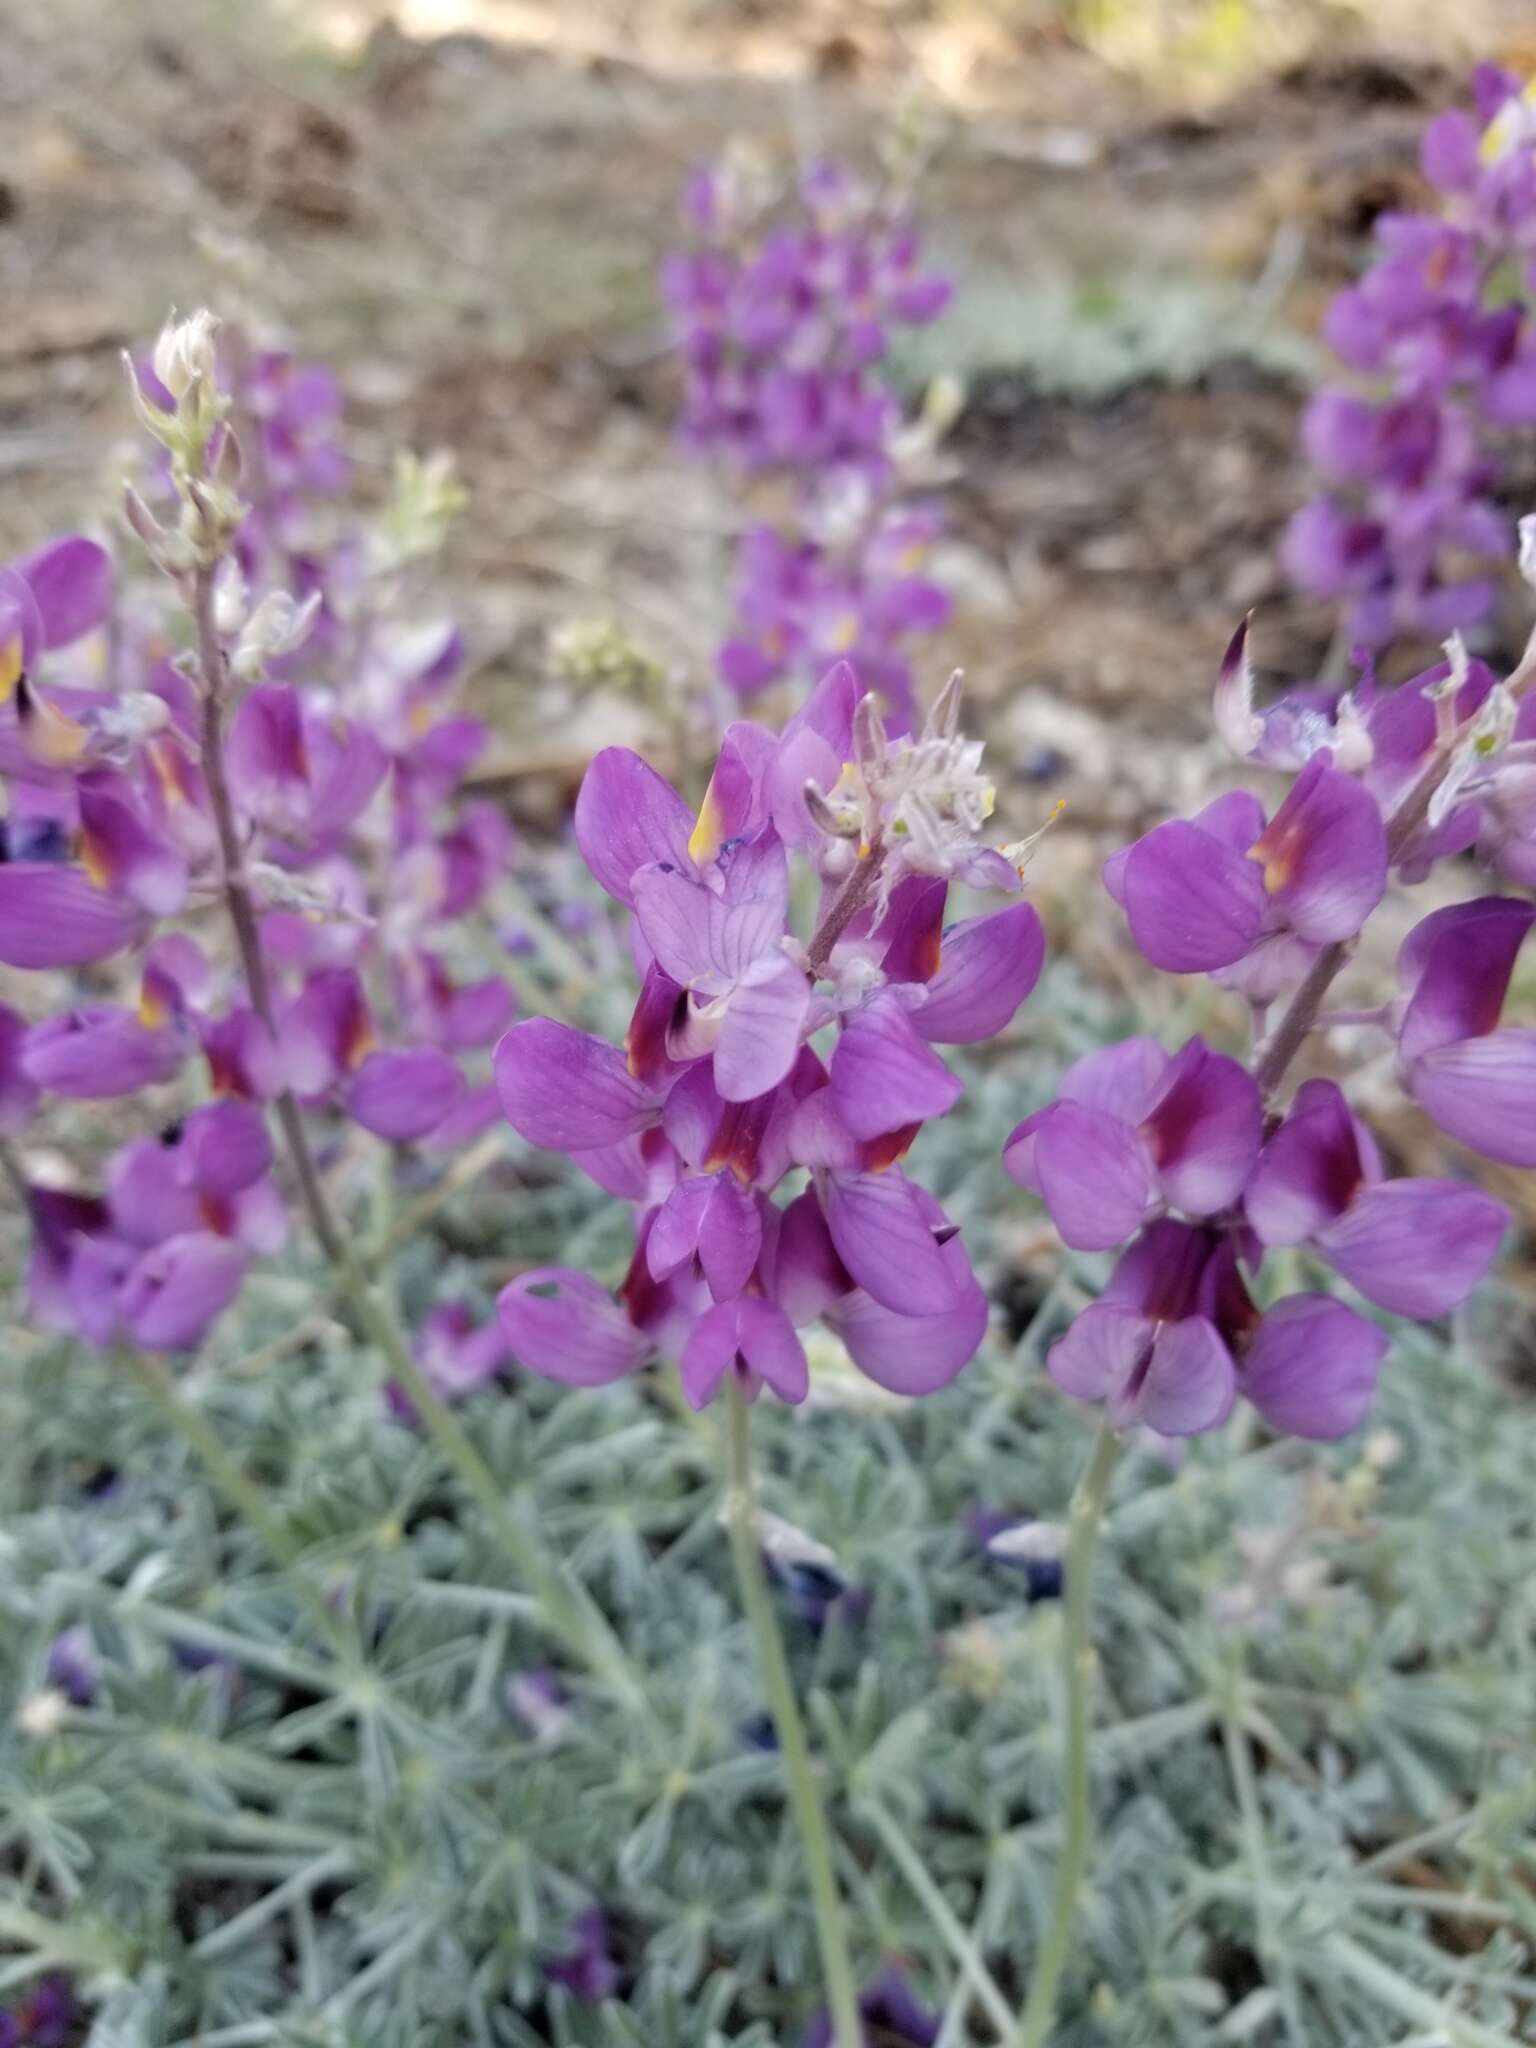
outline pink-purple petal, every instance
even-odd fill
[[[829,1073],[833,1102],[845,1126],[857,1139],[866,1140],[947,1114],[961,1093],[961,1082],[920,1036],[913,1016],[895,993],[885,989],[872,995],[847,1020],[830,1060]]]
[[[653,1351],[651,1340],[631,1323],[621,1307],[589,1274],[562,1269],[538,1269],[520,1276],[498,1295],[497,1311],[502,1331],[518,1362],[542,1376],[569,1385],[596,1387],[612,1383],[644,1363]]]
[[[50,541],[11,565],[30,589],[41,622],[44,648],[52,649],[69,645],[104,623],[110,606],[113,576],[111,558],[99,544],[81,535],[72,535]]]
[[[1121,1120],[1071,1101],[1061,1101],[1046,1110],[1033,1135],[1033,1171],[1050,1215],[1065,1243],[1077,1250],[1107,1250],[1125,1242],[1142,1223],[1155,1190],[1152,1161],[1140,1133]]]
[[[0,864],[0,964],[26,970],[84,965],[107,957],[129,945],[138,930],[140,914],[133,904],[95,887],[79,869],[45,862],[21,861]]]
[[[630,1073],[623,1054],[604,1041],[546,1019],[529,1019],[513,1027],[500,1041],[493,1057],[494,1076],[504,1110],[513,1127],[530,1143],[559,1151],[588,1151],[617,1143],[657,1121],[658,1105],[654,1093]]]
[[[1434,911],[1411,930],[1398,955],[1398,979],[1411,998],[1401,1024],[1399,1043],[1402,1057],[1411,1061],[1436,1048],[1491,1033],[1497,1026],[1519,951],[1536,917],[1536,906],[1515,898],[1486,897]]]
[[[348,1087],[345,1103],[348,1114],[364,1128],[392,1142],[403,1143],[422,1139],[443,1121],[464,1090],[464,1076],[453,1058],[437,1046],[421,1046],[371,1052],[362,1062]]]
[[[885,1173],[829,1176],[823,1197],[824,1214],[835,1249],[852,1277],[880,1304],[902,1315],[935,1315],[954,1310],[963,1298],[964,1284],[936,1241],[930,1210],[918,1189],[893,1169]]]
[[[1406,1081],[1410,1092],[1441,1130],[1488,1157],[1516,1167],[1536,1168],[1536,1031],[1512,1027],[1432,1049],[1411,1064]]]
[[[1510,1219],[1504,1207],[1481,1190],[1455,1181],[1409,1178],[1386,1182],[1359,1194],[1343,1216],[1318,1233],[1317,1244],[1342,1276],[1379,1307],[1425,1321],[1447,1314],[1465,1300],[1490,1268]]]
[[[1184,821],[1173,821],[1155,828],[1132,848],[1118,875],[1130,928],[1137,946],[1152,964],[1169,972],[1203,972],[1240,961],[1258,938],[1263,924],[1265,901],[1262,872],[1255,862],[1223,845],[1214,835]]]
[[[940,1043],[969,1044],[991,1038],[1004,1029],[1037,984],[1044,963],[1045,941],[1039,917],[1032,904],[1020,902],[984,916],[959,922],[943,935],[938,968],[927,982],[927,998],[914,1014],[914,1025],[924,1038]]]
[[[633,907],[632,879],[638,870],[652,863],[665,862],[680,870],[690,869],[689,841],[695,822],[693,814],[667,782],[639,756],[625,748],[608,748],[599,753],[591,763],[578,794],[574,817],[576,838],[590,871],[611,896],[628,907]]]
[[[247,1263],[242,1247],[202,1230],[171,1238],[144,1253],[123,1282],[118,1306],[123,1320],[135,1341],[148,1350],[182,1350],[194,1348],[220,1313],[236,1298]]]
[[[1242,1391],[1273,1429],[1304,1438],[1328,1441],[1348,1434],[1365,1418],[1389,1341],[1385,1333],[1345,1304],[1316,1292],[1286,1297],[1263,1315],[1244,1360],[1241,1379]]]
[[[1288,1115],[1265,1145],[1244,1194],[1245,1215],[1262,1242],[1272,1247],[1299,1245],[1344,1213],[1367,1176],[1355,1121],[1336,1082],[1320,1078],[1304,1082]]]
[[[769,1091],[786,1078],[795,1062],[812,999],[812,989],[804,972],[780,953],[762,960],[731,994],[726,1005],[713,1062],[714,1083],[725,1102],[746,1102]]]
[[[1258,1156],[1262,1129],[1262,1110],[1258,1090],[1250,1072],[1235,1059],[1211,1052],[1199,1038],[1191,1040],[1169,1066],[1161,1096],[1141,1127],[1152,1154],[1163,1194],[1171,1206],[1197,1218],[1215,1214],[1237,1201]]]

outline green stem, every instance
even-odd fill
[[[1012,2011],[987,1967],[974,1940],[955,1915],[920,1856],[892,1816],[877,1800],[866,1798],[858,1809],[877,1835],[952,1954],[963,1975],[997,2027],[1000,2039],[1006,2039],[1012,2024]]]
[[[1109,1487],[1122,1446],[1107,1422],[1101,1429],[1088,1464],[1074,1492],[1069,1511],[1065,1571],[1065,1608],[1062,1665],[1067,1717],[1064,1783],[1064,1832],[1049,1925],[1032,1973],[1027,1998],[1014,2038],[1014,2048],[1044,2048],[1054,2021],[1058,1992],[1071,1941],[1088,1850],[1090,1819],[1089,1741],[1090,1701],[1095,1661],[1091,1637],[1092,1573]]]
[[[510,1510],[495,1477],[466,1432],[416,1364],[398,1324],[354,1256],[331,1209],[296,1098],[286,1087],[276,1098],[275,1110],[313,1232],[358,1323],[385,1357],[435,1445],[486,1512],[502,1548],[536,1596],[548,1625],[574,1654],[634,1705],[644,1705],[644,1690],[611,1629],[586,1592]],[[229,691],[229,671],[213,608],[214,567],[210,563],[196,569],[191,586],[202,686],[202,768],[221,845],[224,896],[253,1008],[276,1037],[274,1003],[225,768],[223,718]]]
[[[1230,1772],[1238,1801],[1258,1933],[1259,1955],[1266,1969],[1272,1969],[1279,1980],[1280,2009],[1287,2037],[1295,2044],[1305,2040],[1294,1973],[1275,1926],[1272,1899],[1272,1882],[1264,1832],[1264,1823],[1248,1736],[1241,1722],[1238,1698],[1232,1697],[1223,1718],[1223,1739]],[[1241,1676],[1233,1675],[1234,1696],[1241,1683]]]
[[[728,1524],[733,1560],[743,1607],[753,1638],[761,1679],[780,1743],[790,1805],[801,1837],[836,2048],[862,2048],[863,2035],[827,1826],[816,1786],[809,1747],[761,1556],[750,1450],[750,1410],[733,1374],[728,1388],[727,1421],[729,1456]]]

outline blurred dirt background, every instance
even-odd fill
[[[1278,529],[1307,489],[1294,438],[1314,325],[1329,291],[1358,264],[1374,213],[1415,195],[1415,139],[1429,113],[1463,93],[1473,55],[1536,61],[1536,18],[1517,0],[1451,11],[1403,0],[1345,9],[1247,0],[893,0],[641,0],[630,6],[501,0],[269,0],[266,8],[159,0],[10,0],[0,168],[0,551],[107,508],[127,417],[117,353],[154,333],[168,305],[229,299],[208,236],[239,242],[259,266],[252,295],[301,348],[335,359],[349,381],[368,491],[399,444],[457,449],[473,498],[446,565],[479,651],[478,694],[504,738],[498,769],[574,768],[596,734],[645,722],[634,705],[578,702],[551,677],[547,639],[561,621],[612,617],[696,686],[707,678],[738,507],[672,445],[675,385],[654,289],[685,170],[740,134],[777,156],[864,151],[895,105],[919,94],[940,133],[924,203],[937,253],[959,278],[957,316],[925,340],[915,375],[954,363],[969,380],[947,496],[954,537],[942,564],[960,603],[932,667],[967,666],[999,750],[1023,778],[1068,798],[1068,834],[1178,803],[1201,771],[1190,758],[1220,647],[1251,605],[1262,670],[1315,674],[1334,622],[1287,592],[1275,558]]]
[[[616,620],[690,689],[707,688],[740,508],[673,445],[676,384],[654,284],[686,170],[743,134],[777,157],[864,153],[896,106],[920,100],[939,137],[923,200],[935,253],[958,279],[958,311],[906,366],[914,385],[946,366],[968,381],[944,494],[953,534],[938,567],[958,596],[956,621],[931,652],[932,684],[963,663],[995,751],[1008,836],[1021,836],[1066,798],[1039,884],[1057,925],[1091,951],[1105,919],[1082,920],[1083,880],[1107,837],[1192,800],[1209,781],[1208,694],[1222,646],[1250,606],[1261,673],[1317,675],[1335,622],[1287,590],[1276,557],[1281,526],[1308,490],[1295,421],[1317,363],[1310,340],[1329,293],[1359,265],[1376,212],[1416,198],[1416,139],[1430,113],[1463,97],[1478,56],[1536,69],[1536,21],[1527,0],[1474,0],[1453,11],[1427,0],[787,0],[266,0],[7,0],[7,53],[0,75],[0,557],[82,519],[110,520],[128,418],[118,352],[152,337],[170,304],[227,303],[235,286],[209,240],[240,247],[250,295],[299,349],[333,359],[349,384],[364,495],[381,491],[396,447],[453,447],[472,495],[445,567],[476,652],[473,693],[500,736],[489,774],[524,816],[553,815],[595,745],[617,738],[667,744],[643,703],[561,681],[550,636],[571,621]],[[1512,511],[1536,504],[1536,451],[1509,484]],[[1525,636],[1515,590],[1496,642]]]

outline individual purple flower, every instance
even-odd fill
[[[38,1090],[68,1098],[86,1100],[132,1095],[172,1079],[184,1062],[188,1048],[184,1035],[172,1025],[146,1027],[137,1012],[113,1005],[93,1004],[52,1017],[28,1031],[21,1061],[25,1076]]]
[[[1320,751],[1306,763],[1285,800],[1266,826],[1258,800],[1242,791],[1218,799],[1191,820],[1161,824],[1105,866],[1105,884],[1126,912],[1134,940],[1152,964],[1171,972],[1206,972],[1237,967],[1263,942],[1289,937],[1308,949],[1353,937],[1382,899],[1387,877],[1386,835],[1379,806],[1371,795]]]
[[[1117,1431],[1140,1423],[1168,1436],[1196,1434],[1225,1421],[1236,1393],[1236,1370],[1229,1346],[1217,1322],[1211,1283],[1217,1249],[1215,1234],[1166,1219],[1152,1224],[1121,1258],[1099,1302],[1085,1310],[1047,1355],[1048,1370],[1062,1389],[1080,1399],[1104,1404],[1108,1421]]]
[[[1521,947],[1536,917],[1536,907],[1516,898],[1488,897],[1434,911],[1411,931],[1398,956],[1398,976],[1406,998],[1398,1028],[1398,1054],[1405,1088],[1442,1130],[1487,1156],[1521,1168],[1536,1166],[1536,1031],[1499,1022]]]
[[[213,1322],[237,1297],[247,1265],[243,1250],[228,1239],[206,1231],[194,1231],[168,1239],[143,1255],[124,1278],[117,1308],[128,1334],[148,1351],[194,1349]]]
[[[777,1087],[793,1063],[810,1010],[812,992],[804,972],[785,951],[783,940],[788,903],[788,867],[784,848],[770,826],[749,841],[727,842],[713,860],[689,873],[666,861],[645,865],[630,878],[639,930],[659,967],[687,995],[687,1017],[675,1030],[689,1052],[710,1051],[717,1089],[727,1101],[748,1101]]]
[[[858,2009],[867,2048],[930,2048],[939,2040],[942,2029],[941,2015],[920,2004],[899,1961],[887,1962],[859,1995]],[[824,2011],[815,2018],[803,2039],[803,2048],[835,2048],[836,2037],[831,2013]]]
[[[81,2021],[81,2010],[69,1980],[62,1973],[50,1972],[39,1980],[35,1986],[8,2015],[0,2015],[0,2044],[10,2048],[5,2036],[7,2024],[15,2028],[11,2039],[21,2048],[63,2048],[76,2034]]]
[[[131,901],[98,887],[78,868],[42,861],[18,860],[0,863],[0,964],[21,969],[46,969],[84,965],[107,958],[131,944],[141,927],[141,913]]]
[[[78,1622],[63,1630],[49,1646],[45,1667],[48,1683],[60,1692],[76,1707],[88,1707],[95,1699],[100,1681],[99,1661],[89,1630]]]
[[[607,1917],[594,1905],[578,1914],[571,1927],[573,1946],[544,1965],[546,1978],[583,2001],[600,2002],[613,1994],[622,1980],[622,1971],[612,1952],[611,1933]]]
[[[1259,1152],[1262,1114],[1257,1087],[1245,1067],[1192,1038],[1178,1055],[1169,1056],[1149,1038],[1134,1038],[1081,1059],[1064,1074],[1053,1105],[1020,1123],[1005,1145],[1003,1162],[1013,1178],[1043,1198],[1065,1243],[1079,1250],[1109,1249],[1124,1242],[1160,1207],[1202,1219],[1236,1204]]]
[[[1242,1269],[1259,1265],[1258,1246],[1228,1233],[1165,1220],[1151,1224],[1121,1258],[1099,1302],[1084,1310],[1046,1358],[1052,1376],[1069,1395],[1104,1404],[1108,1422],[1119,1431],[1140,1424],[1170,1438],[1200,1433],[1224,1422],[1237,1392],[1243,1392],[1275,1427],[1302,1436],[1327,1439],[1349,1432],[1364,1415],[1388,1341],[1385,1333],[1344,1304],[1318,1293],[1286,1296],[1262,1314],[1250,1296]]]
[[[1509,1219],[1501,1205],[1479,1189],[1454,1181],[1419,1178],[1383,1180],[1375,1146],[1333,1081],[1316,1079],[1303,1083],[1286,1118],[1268,1140],[1244,1195],[1244,1213],[1262,1243],[1270,1247],[1310,1244],[1347,1280],[1377,1306],[1422,1320],[1442,1316],[1464,1301],[1492,1264]]]

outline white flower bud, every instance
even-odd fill
[[[240,566],[232,560],[225,563],[218,575],[214,598],[214,616],[216,625],[221,635],[230,636],[240,631],[246,622],[249,611],[249,588]]]
[[[287,591],[275,591],[262,598],[246,620],[230,664],[233,671],[241,680],[253,681],[262,673],[268,661],[287,653],[300,644],[308,634],[320,604],[321,592],[315,591],[300,605]]]
[[[156,377],[178,403],[198,386],[212,387],[216,371],[215,341],[221,324],[209,310],[201,309],[185,320],[178,320],[173,311],[155,345],[152,362]]]
[[[1519,574],[1528,585],[1536,589],[1536,515],[1526,515],[1518,521],[1518,560]]]

